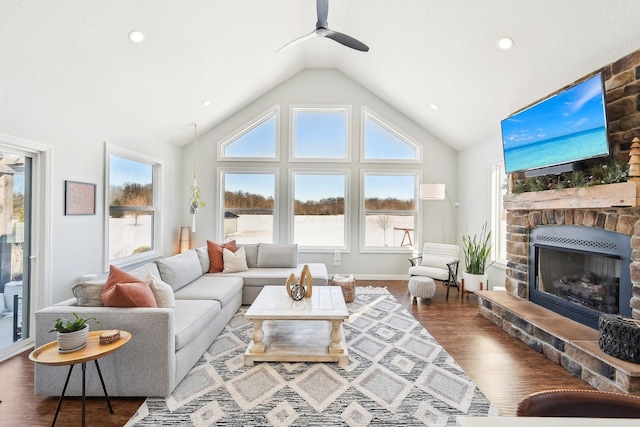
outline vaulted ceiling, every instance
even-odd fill
[[[499,122],[510,113],[635,50],[640,48],[640,2],[636,0],[363,0],[329,0],[329,27],[357,38],[371,47],[368,53],[357,52],[326,38],[313,38],[276,54],[282,45],[315,29],[316,0],[0,0],[0,132],[17,128],[3,122],[2,110],[37,125],[43,118],[32,116],[38,105],[48,105],[52,116],[81,117],[92,114],[106,117],[115,127],[181,144],[191,140],[190,123],[197,122],[201,130],[211,127],[304,68],[336,68],[374,93],[457,150],[499,133]],[[501,36],[511,36],[516,43],[511,50],[498,49],[497,42]],[[131,30],[141,30],[146,38],[135,45],[126,37]],[[202,102],[209,99],[212,105],[203,108]],[[431,103],[440,106],[437,111],[430,108]]]

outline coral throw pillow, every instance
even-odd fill
[[[225,243],[221,245],[211,241],[207,240],[207,244],[209,255],[210,262],[209,273],[222,272],[224,268],[223,251],[225,248],[235,253],[237,249],[236,242],[235,240]]]
[[[148,283],[145,282],[128,273],[113,266],[110,266],[110,270],[108,278],[101,296],[104,306],[111,307],[158,307],[153,293]]]

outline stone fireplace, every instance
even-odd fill
[[[593,273],[603,281],[594,292],[617,298],[618,314],[629,317],[640,318],[640,229],[636,225],[640,217],[640,208],[616,208],[612,207],[597,209],[524,209],[509,210],[507,217],[507,276],[505,287],[510,294],[532,301],[596,329],[599,311],[605,312],[613,310],[594,310],[588,301],[597,297],[588,297],[585,283],[591,282],[588,277],[577,277],[572,284],[570,277]],[[558,276],[543,281],[548,292],[539,291],[536,286],[541,281],[538,273],[557,268],[555,261],[564,256],[565,267],[570,260],[583,262],[581,271],[576,265]],[[560,295],[554,293],[569,295],[567,299],[586,299],[580,305],[590,309],[581,314],[575,314],[575,304],[564,304]],[[601,265],[601,269],[613,269],[613,273],[593,272],[595,265]],[[611,291],[611,281],[617,281],[618,289]],[[586,288],[582,293],[580,287]]]
[[[598,228],[569,225],[550,225],[530,229],[529,238],[529,277],[528,284],[529,300],[548,309],[597,330],[599,314],[619,314],[627,317],[631,315],[631,290],[630,269],[631,257],[630,236]]]

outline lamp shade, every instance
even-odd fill
[[[432,184],[420,184],[420,199],[425,200],[444,200],[446,192],[445,191],[445,184],[439,184],[436,183]]]
[[[188,227],[181,227],[180,229],[179,240],[179,253],[182,253],[188,251],[191,247],[191,227],[186,226]]]

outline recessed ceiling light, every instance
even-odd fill
[[[129,40],[135,43],[139,43],[143,41],[144,37],[144,35],[141,31],[137,30],[132,30],[128,35]]]
[[[436,104],[432,103],[431,105],[430,103],[430,108],[433,110],[439,110],[439,106]]]
[[[506,50],[512,48],[514,44],[514,40],[511,38],[506,36],[501,38],[498,41],[498,46],[502,49]]]
[[[207,99],[202,102],[202,106],[205,107],[207,107],[211,105],[211,100]]]

